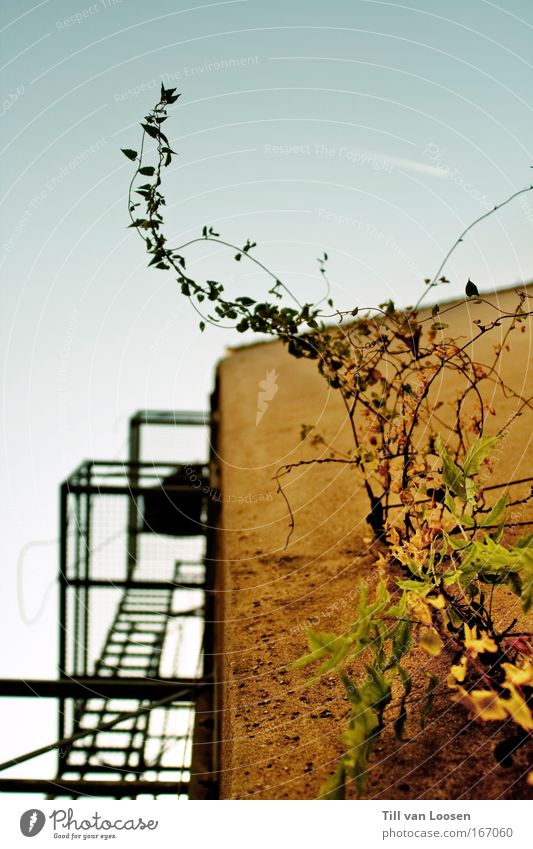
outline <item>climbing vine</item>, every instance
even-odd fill
[[[473,304],[485,307],[467,337],[454,338],[447,322],[460,303],[419,310],[427,292],[445,283],[444,264],[474,226],[533,186],[522,188],[467,227],[452,246],[434,277],[428,279],[416,306],[400,309],[392,302],[344,311],[336,309],[330,296],[326,253],[317,260],[326,293],[318,303],[301,303],[284,281],[256,256],[256,241],[232,245],[208,223],[197,237],[174,248],[165,235],[163,177],[175,154],[163,129],[169,106],[177,101],[176,89],[162,89],[159,103],[144,117],[140,149],[122,151],[136,165],[127,200],[131,225],[143,239],[153,268],[174,274],[181,291],[197,313],[201,332],[209,325],[267,334],[283,341],[291,355],[316,361],[319,372],[342,399],[352,441],[351,450],[340,457],[310,423],[302,426],[301,438],[322,455],[280,467],[275,480],[289,510],[289,539],[295,520],[282,484],[294,469],[304,464],[341,463],[355,468],[368,498],[368,522],[376,539],[376,586],[362,583],[354,623],[344,634],[308,630],[308,652],[292,665],[316,667],[311,681],[334,671],[340,674],[351,709],[351,719],[341,738],[345,749],[336,770],[321,791],[321,798],[342,798],[351,779],[363,793],[373,747],[387,724],[405,742],[407,716],[416,710],[420,726],[426,722],[440,680],[431,672],[424,698],[413,700],[410,656],[418,650],[433,658],[445,652],[449,662],[446,682],[450,698],[481,722],[499,721],[508,734],[495,752],[501,763],[508,763],[533,732],[532,704],[533,696],[532,636],[525,623],[533,603],[533,532],[520,536],[519,526],[532,527],[524,512],[532,493],[530,477],[499,484],[490,483],[491,462],[503,447],[515,420],[532,411],[532,400],[504,380],[500,366],[514,335],[525,331],[532,311],[528,291],[517,290],[515,308],[507,311],[481,297],[475,283],[468,279],[464,292]],[[213,243],[231,252],[236,262],[252,262],[268,282],[267,296],[261,301],[253,292],[231,298],[223,281],[195,278],[188,272],[187,250],[197,243]],[[493,612],[493,594],[499,585],[518,596],[521,616],[503,627]],[[476,359],[477,342],[488,334],[498,338],[488,363]],[[492,403],[496,394],[513,403],[513,413],[499,426]],[[453,390],[443,394],[444,380]]]

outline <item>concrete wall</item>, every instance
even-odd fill
[[[218,582],[219,656],[222,793],[223,798],[313,799],[342,751],[339,737],[350,712],[336,673],[307,687],[308,670],[286,670],[286,666],[306,651],[305,626],[310,622],[319,629],[341,632],[353,622],[356,598],[361,578],[375,582],[377,550],[364,519],[369,510],[354,469],[335,465],[310,466],[294,470],[286,482],[286,491],[294,511],[295,530],[287,549],[288,511],[272,477],[280,465],[319,456],[321,451],[300,440],[301,424],[314,424],[340,450],[350,448],[342,402],[318,374],[315,363],[292,358],[278,342],[235,349],[219,366],[219,457],[222,492]],[[445,683],[437,689],[434,709],[423,732],[409,720],[405,731],[412,743],[400,745],[388,727],[374,751],[367,790],[367,798],[464,798],[521,797],[528,792],[522,775],[527,765],[527,753],[523,749],[510,769],[498,766],[491,753],[502,735],[497,724],[482,725],[470,722],[464,708],[451,704]],[[531,474],[530,409],[514,426],[494,466],[495,483]],[[530,372],[531,333],[513,333],[511,352],[504,361],[504,377],[527,394],[533,394]],[[429,660],[423,652],[412,658],[413,699],[423,696],[428,669],[443,676],[450,655]],[[450,330],[469,335],[472,319],[488,316],[487,308],[469,303],[454,312]],[[260,421],[256,423],[259,383],[274,368],[278,389]],[[505,624],[520,613],[516,598],[505,591],[499,591],[494,608]],[[497,423],[506,419],[516,404],[496,393]],[[517,297],[505,291],[498,296],[500,307],[513,308]],[[488,358],[496,337],[487,338],[475,353]],[[453,387],[443,385],[439,397],[448,398]]]

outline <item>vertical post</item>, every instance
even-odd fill
[[[83,587],[82,601],[83,617],[83,629],[82,650],[83,652],[82,675],[88,676],[89,646],[89,630],[90,604],[91,600],[89,596],[90,590],[89,584],[91,575],[91,509],[93,496],[90,491],[92,472],[92,465],[87,463],[86,478],[88,489],[85,499],[84,522],[85,522],[84,533],[84,549],[83,572],[81,576],[87,583]]]
[[[73,577],[77,580],[81,579],[80,562],[82,555],[82,516],[83,508],[82,495],[78,490],[74,496],[75,500],[75,525],[74,532],[75,542],[74,544],[73,573],[67,577]],[[73,674],[79,674],[80,670],[79,667],[80,619],[81,606],[79,594],[79,590],[75,590],[71,595],[73,611],[72,616],[72,647],[71,670]],[[83,481],[83,474],[80,470],[78,474],[78,483]]]
[[[126,579],[130,580],[137,563],[138,529],[138,517],[137,496],[130,493],[128,504],[128,522],[126,568]],[[143,413],[139,412],[129,420],[129,461],[128,474],[129,484],[131,488],[137,487],[139,482],[140,442],[140,429]]]
[[[212,798],[219,798],[219,773],[222,707],[220,703],[219,668],[219,659],[220,642],[217,622],[222,618],[217,593],[219,586],[219,576],[217,572],[218,542],[217,536],[220,517],[220,502],[209,496],[208,503],[206,546],[206,609],[205,654],[208,672],[213,682],[211,693],[212,724],[210,754],[212,777]],[[209,483],[211,490],[221,491],[219,456],[219,377],[217,372],[215,376],[215,383],[210,399],[209,424]]]
[[[219,737],[217,700],[218,696],[216,655],[215,650],[217,609],[216,600],[216,550],[215,529],[218,522],[218,503],[208,494],[207,499],[207,512],[205,532],[206,538],[205,569],[205,595],[203,649],[203,677],[208,686],[204,687],[197,696],[195,706],[196,713],[193,738],[193,749],[191,766],[190,797],[194,799],[218,799],[218,741]],[[216,384],[211,399],[211,406],[209,423],[210,451],[208,460],[210,493],[219,487],[217,456],[217,425],[218,385]]]
[[[206,523],[205,592],[203,651],[203,670],[204,686],[196,696],[195,705],[196,715],[194,725],[190,788],[190,799],[218,799],[218,721],[215,652],[215,630],[216,608],[215,585],[215,566],[214,525],[218,520],[218,504],[209,497]]]
[[[68,518],[68,483],[63,483],[60,489],[60,524],[59,531],[60,541],[59,584],[59,651],[58,674],[59,679],[65,679],[67,672],[67,574]],[[63,739],[65,735],[65,698],[59,698],[58,727],[58,739]],[[58,774],[61,774],[61,756],[59,752]]]

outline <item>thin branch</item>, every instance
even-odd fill
[[[517,197],[532,190],[533,190],[533,184],[515,192],[505,200],[477,218],[470,224],[466,227],[453,244],[443,259],[435,275],[422,294],[416,303],[414,309],[417,310],[429,291],[437,285],[443,270],[449,259],[456,249],[462,242],[467,234],[479,223],[504,207]]]

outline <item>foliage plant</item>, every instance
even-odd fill
[[[131,226],[143,237],[152,267],[175,274],[180,289],[199,315],[200,331],[210,324],[271,335],[283,342],[292,356],[315,360],[320,373],[342,399],[353,443],[349,454],[331,453],[282,467],[277,474],[278,490],[286,500],[290,517],[289,538],[295,524],[282,483],[296,466],[311,463],[342,463],[352,466],[360,476],[368,501],[368,522],[377,541],[377,582],[373,590],[362,581],[354,624],[341,634],[308,630],[309,651],[292,665],[315,667],[311,681],[334,671],[340,674],[351,709],[349,724],[342,734],[344,752],[335,771],[321,791],[321,798],[342,798],[351,779],[363,793],[373,747],[387,724],[403,742],[408,716],[416,710],[420,726],[425,723],[439,684],[446,683],[451,700],[460,704],[479,722],[500,722],[506,734],[496,749],[497,760],[507,765],[532,732],[533,669],[531,633],[516,619],[504,628],[493,613],[493,593],[501,585],[518,597],[524,615],[533,606],[533,533],[517,536],[516,527],[532,525],[522,518],[529,496],[517,499],[515,485],[530,483],[530,478],[489,486],[491,461],[504,447],[514,420],[532,411],[532,401],[504,381],[500,365],[514,333],[524,332],[532,312],[527,291],[517,291],[517,307],[509,312],[482,298],[472,280],[466,283],[466,296],[476,304],[486,304],[490,318],[474,320],[469,337],[453,338],[447,320],[460,303],[419,312],[426,293],[447,281],[442,272],[447,259],[473,226],[533,186],[527,186],[472,223],[457,239],[414,307],[400,309],[391,301],[366,309],[336,310],[329,295],[326,253],[318,261],[328,292],[320,303],[300,303],[284,282],[255,255],[256,242],[233,245],[207,224],[196,238],[174,248],[165,236],[163,174],[175,155],[163,129],[168,107],[180,97],[175,90],[162,87],[160,101],[143,120],[140,150],[122,150],[135,167],[128,198]],[[236,262],[252,262],[269,282],[268,295],[263,301],[249,294],[231,297],[222,281],[194,279],[187,269],[187,249],[200,242],[220,245],[233,253]],[[433,658],[445,652],[448,670],[445,682],[429,673],[424,697],[414,699],[410,655],[421,651]],[[498,428],[491,403],[496,393],[513,402],[513,414]],[[498,337],[490,362],[479,362],[475,355],[476,342],[489,333]],[[324,437],[303,424],[301,436],[314,446],[328,447]],[[445,376],[452,380],[454,395],[446,403],[438,396]]]

